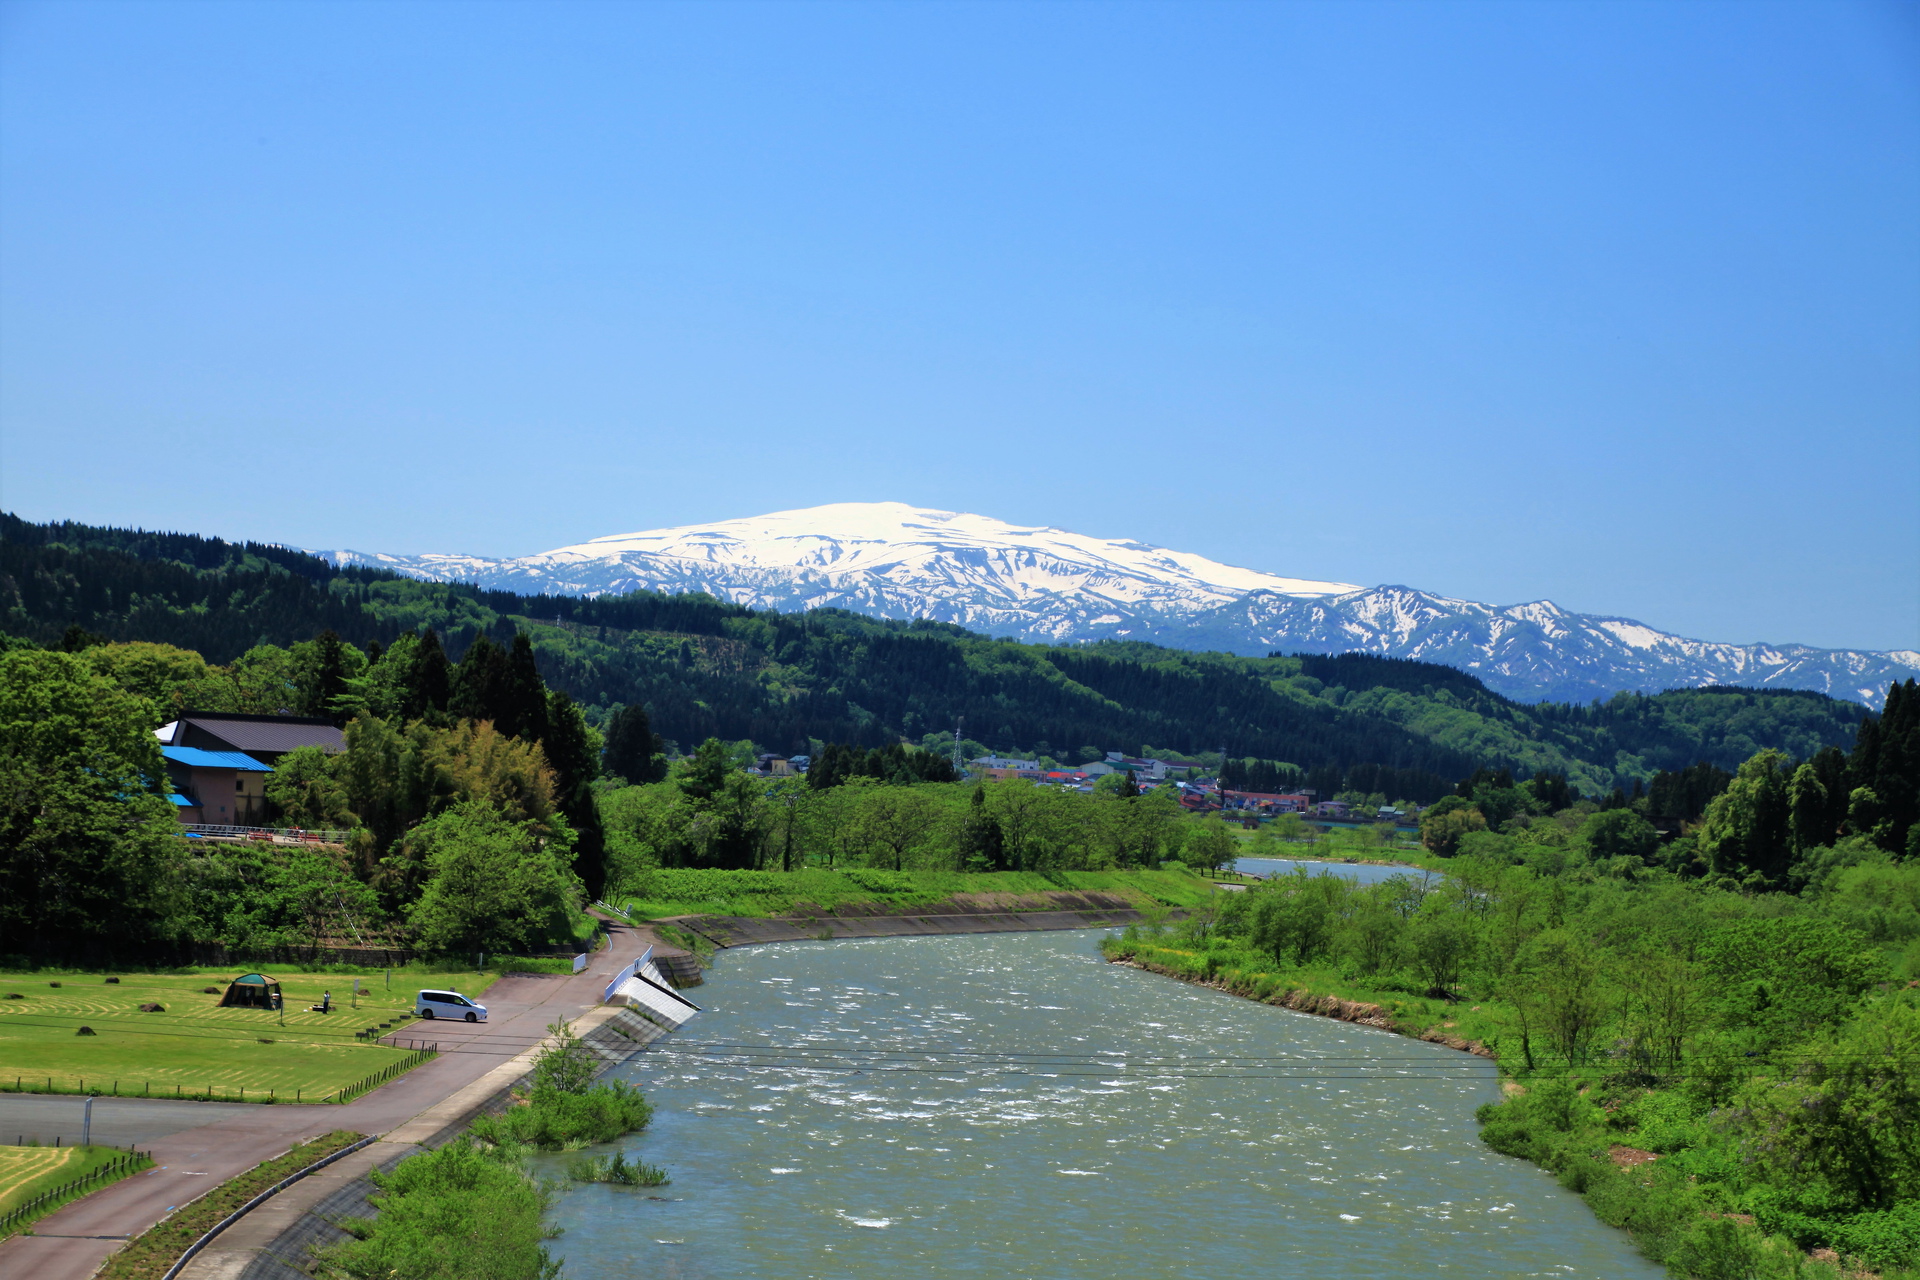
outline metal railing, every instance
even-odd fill
[[[150,1156],[130,1149],[129,1153],[95,1169],[80,1177],[32,1198],[0,1217],[0,1237],[4,1237],[57,1208],[68,1199],[152,1164]]]
[[[603,993],[603,1003],[611,1000],[617,988],[625,981],[639,972],[652,958],[654,948],[650,945],[638,958],[615,973],[605,987]]]
[[[278,840],[300,843],[345,843],[350,832],[343,829],[270,828],[224,824],[182,823],[180,828],[184,834],[201,837]]]

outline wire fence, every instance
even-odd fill
[[[336,1092],[322,1101],[347,1103],[367,1092],[384,1084],[438,1055],[440,1046],[435,1042],[410,1050],[405,1057]]]
[[[99,1080],[95,1077],[90,1088],[88,1078],[73,1076],[26,1076],[17,1074],[12,1083],[0,1078],[0,1093],[26,1093],[30,1094],[210,1102],[305,1103],[304,1087],[296,1087],[294,1098],[280,1098],[276,1086],[250,1088],[243,1085],[192,1084],[176,1081],[127,1081],[128,1089],[120,1090],[121,1080],[110,1080],[106,1090],[99,1089]],[[317,1093],[314,1102],[328,1100]]]
[[[0,1239],[10,1235],[58,1208],[69,1200],[154,1164],[150,1156],[130,1148],[129,1153],[68,1182],[55,1187],[28,1200],[0,1217]]]

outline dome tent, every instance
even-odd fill
[[[248,1007],[274,1010],[282,1007],[282,992],[277,979],[258,973],[249,973],[242,975],[231,982],[218,1007]]]

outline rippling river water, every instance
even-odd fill
[[[1090,931],[780,944],[728,951],[696,997],[708,1012],[621,1070],[655,1102],[654,1127],[622,1144],[629,1154],[667,1168],[674,1182],[654,1192],[590,1185],[566,1191],[553,1214],[569,1276],[702,1280],[819,1277],[1159,1278],[1480,1276],[1655,1277],[1663,1274],[1544,1173],[1480,1145],[1472,1109],[1499,1095],[1491,1063],[1386,1033],[1256,1004],[1100,960]]]

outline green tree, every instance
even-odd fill
[[[452,682],[452,670],[438,636],[432,627],[426,627],[419,635],[418,641],[411,649],[406,671],[406,697],[400,712],[405,719],[413,720],[448,711]]]
[[[1422,910],[1413,918],[1408,938],[1410,957],[1417,973],[1425,982],[1430,996],[1450,999],[1474,953],[1477,937],[1471,922],[1456,910]]]
[[[720,794],[731,776],[740,770],[731,745],[716,738],[709,738],[700,744],[682,766],[678,780],[679,789],[693,801],[707,801]]]
[[[957,834],[956,849],[963,869],[993,872],[1007,870],[1009,865],[1004,832],[998,820],[986,808],[986,784],[980,783],[973,787],[968,803],[968,813],[961,823]]]
[[[940,812],[923,789],[912,787],[881,786],[868,789],[860,794],[855,820],[868,851],[870,865],[904,871],[933,833],[940,818]]]
[[[536,1055],[531,1082],[534,1090],[549,1089],[568,1094],[585,1094],[603,1064],[598,1054],[575,1034],[570,1022],[561,1017],[546,1025],[547,1042]]]
[[[292,827],[311,829],[344,829],[357,825],[358,819],[351,809],[347,789],[338,776],[340,758],[320,747],[301,747],[283,754],[265,779],[264,790],[267,798],[279,812],[281,821]]]
[[[1655,859],[1659,845],[1659,832],[1645,819],[1628,809],[1609,809],[1592,815],[1582,824],[1579,835],[1586,845],[1590,857],[1596,860],[1629,857],[1650,863]]]
[[[480,951],[512,953],[570,935],[571,921],[579,906],[579,883],[566,868],[572,834],[562,828],[558,837],[539,823],[515,818],[486,801],[467,801],[425,822],[410,834],[428,871],[424,890],[407,913],[423,950],[457,954]]]
[[[1749,1142],[1782,1181],[1803,1182],[1811,1177],[1827,1184],[1848,1207],[1874,1211],[1920,1195],[1920,1011],[1907,998],[1884,999],[1838,1032],[1806,1045],[1804,1065],[1790,1076],[1754,1083],[1741,1098],[1741,1115]]]
[[[667,775],[663,741],[652,729],[650,719],[643,704],[629,703],[616,710],[607,723],[604,756],[605,772],[634,784],[645,784],[660,781]]]
[[[341,704],[353,693],[352,682],[365,668],[365,657],[330,628],[321,632],[315,640],[295,646],[293,651],[302,695],[301,714],[333,720],[337,725],[344,725],[350,716]]]
[[[1240,850],[1239,838],[1216,814],[1202,820],[1183,847],[1181,854],[1182,860],[1196,869],[1210,873],[1220,871],[1232,865]]]
[[[475,638],[455,670],[450,687],[448,709],[452,715],[466,719],[490,721],[499,726],[502,718],[511,714],[512,676],[507,655],[492,639],[483,633]]]
[[[1452,857],[1458,852],[1461,839],[1470,832],[1487,830],[1488,822],[1484,815],[1468,801],[1456,795],[1441,799],[1421,814],[1419,825],[1423,846],[1441,857]]]
[[[1782,1045],[1813,1035],[1845,1020],[1872,985],[1886,976],[1884,961],[1859,933],[1830,920],[1805,918],[1740,919],[1714,929],[1700,944],[1700,962],[1713,979],[1717,1017],[1723,1026],[1746,1031],[1756,1043]]]
[[[219,710],[221,679],[197,652],[163,644],[137,642],[88,646],[80,650],[90,668],[127,690],[152,702],[160,715],[173,719],[184,709]]]
[[[1699,846],[1713,872],[1747,884],[1769,887],[1785,884],[1792,857],[1790,778],[1785,754],[1771,750],[1760,752],[1742,764],[1729,788],[1709,804],[1699,835]]]
[[[169,936],[181,907],[176,894],[184,844],[167,798],[153,705],[94,672],[83,655],[17,649],[0,654],[0,953],[66,955],[95,943]]]
[[[1559,929],[1544,932],[1535,940],[1531,962],[1526,969],[1530,981],[1517,993],[1520,1002],[1530,1008],[1532,1022],[1542,1030],[1555,1053],[1575,1065],[1587,1063],[1613,1006],[1603,980],[1600,952],[1589,940]]]
[[[545,719],[548,728],[540,748],[554,774],[555,802],[575,834],[575,869],[591,898],[602,898],[605,887],[605,835],[591,786],[599,774],[599,756],[593,733],[573,700],[563,692],[552,693]]]
[[[507,665],[508,676],[497,726],[506,735],[532,741],[545,741],[549,723],[548,694],[539,672],[530,639],[525,633],[515,633]]]

